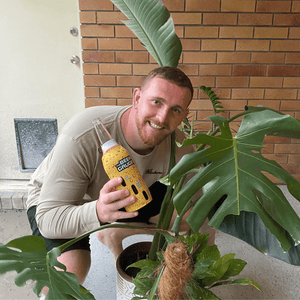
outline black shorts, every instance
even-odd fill
[[[134,217],[135,218],[123,219],[118,220],[116,221],[123,222],[136,222],[149,223],[150,218],[159,214],[161,206],[162,203],[167,190],[167,186],[157,181],[149,188],[152,197],[152,201],[145,206],[139,209],[138,212],[139,212],[138,216]],[[125,208],[121,208],[122,211],[126,211]]]
[[[149,189],[153,199],[151,202],[139,210],[138,211],[139,213],[137,217],[126,219],[121,219],[117,221],[124,222],[141,222],[148,223],[150,218],[159,214],[160,208],[166,192],[167,191],[167,187],[159,182],[155,182]],[[28,209],[27,214],[33,235],[37,236],[41,236],[44,240],[46,244],[46,250],[48,251],[65,243],[73,239],[50,239],[46,238],[41,234],[37,225],[35,217],[36,213],[36,206],[33,206]],[[63,252],[76,249],[79,249],[91,251],[90,248],[89,236],[84,238],[72,245],[67,248]]]
[[[28,209],[27,214],[30,225],[31,226],[32,234],[36,236],[39,236],[43,238],[46,244],[46,250],[49,251],[56,247],[57,247],[73,239],[49,239],[43,236],[40,232],[35,218],[36,212],[36,206],[33,206]],[[91,251],[90,249],[89,236],[82,239],[74,244],[70,246],[62,252],[70,251],[68,250],[81,249]]]

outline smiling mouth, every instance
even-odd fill
[[[155,129],[159,129],[160,130],[164,128],[165,127],[162,127],[151,122],[149,122],[150,126]]]

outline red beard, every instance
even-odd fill
[[[138,133],[142,141],[148,146],[152,148],[153,148],[161,143],[170,133],[168,132],[169,128],[169,125],[164,123],[157,122],[153,122],[148,118],[147,118],[141,123],[139,119],[136,116],[136,124],[138,131]],[[148,133],[146,137],[146,135],[145,129],[148,127],[153,129],[156,133],[152,132],[152,134]],[[151,127],[150,122],[160,127],[163,127],[163,129],[158,129],[156,130]]]

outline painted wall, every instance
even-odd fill
[[[79,12],[78,1],[74,0],[70,1],[64,0],[57,1],[45,0],[13,0],[0,2],[0,26],[1,30],[0,45],[1,64],[0,69],[0,167],[0,179],[28,179],[32,173],[20,173],[13,118],[57,118],[59,130],[71,116],[84,108],[83,78],[81,66],[70,63],[70,56],[75,55],[81,56],[81,43],[80,32],[76,38],[70,34],[70,28],[74,26],[79,29]]]

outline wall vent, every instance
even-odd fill
[[[57,119],[39,118],[15,118],[14,120],[16,139],[19,162],[21,172],[33,172],[39,165],[52,149],[55,145],[58,133],[57,124]]]

